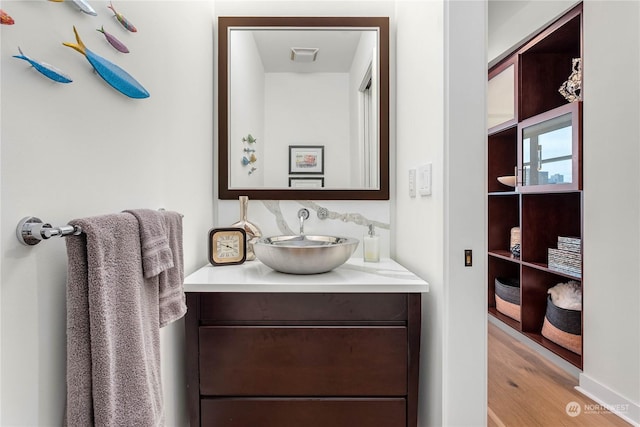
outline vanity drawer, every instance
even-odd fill
[[[320,294],[300,293],[202,293],[200,297],[200,319],[205,323],[226,322],[240,322],[319,321],[407,321],[407,294],[372,294],[324,293]]]
[[[199,342],[200,394],[212,396],[403,396],[407,394],[407,371],[408,359],[407,328],[402,326],[347,327],[300,327],[207,326],[199,328]]]
[[[203,426],[228,427],[351,427],[406,427],[406,400],[401,398],[359,399],[325,399],[309,398],[287,399],[252,398],[242,399],[233,398],[229,399],[201,399],[201,418]]]

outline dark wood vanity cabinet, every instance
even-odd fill
[[[187,294],[186,338],[187,344],[188,393],[191,426],[238,427],[417,427],[421,295],[417,293],[235,293],[192,292]]]

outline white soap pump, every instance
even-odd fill
[[[364,262],[379,262],[379,256],[380,252],[379,243],[379,236],[375,235],[374,225],[369,223],[368,229],[369,227],[368,235],[364,236],[363,240]]]

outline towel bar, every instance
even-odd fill
[[[48,239],[52,237],[62,237],[70,235],[78,235],[82,233],[82,229],[78,226],[67,225],[59,227],[52,227],[51,224],[45,223],[38,218],[29,216],[20,220],[16,229],[16,235],[20,243],[27,246],[32,246],[38,244],[40,241]]]

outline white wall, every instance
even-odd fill
[[[639,47],[640,8],[638,1],[608,1],[586,0],[584,4],[584,111],[583,116],[584,250],[584,365],[580,380],[580,389],[603,404],[617,405],[621,416],[640,424],[640,311],[640,291],[638,287],[640,252],[640,176],[638,172],[640,131],[637,118],[640,114]],[[575,2],[513,2],[491,1],[489,61],[500,54],[500,50],[519,42],[534,29],[538,28],[572,6]]]
[[[574,0],[530,1],[514,0],[488,0],[489,10],[487,34],[488,40],[488,61],[492,62],[535,33],[578,2]]]
[[[396,198],[394,213],[395,256],[398,261],[429,282],[430,289],[428,294],[423,296],[422,304],[423,308],[421,357],[420,410],[420,426],[442,426],[442,356],[444,289],[444,227],[444,185],[443,181],[444,141],[444,10],[442,2],[397,2],[397,152],[397,181],[395,190]],[[425,161],[433,163],[432,196],[413,199],[408,195],[408,169],[414,169]]]
[[[377,98],[379,93],[378,88],[379,82],[377,78],[379,69],[376,45],[377,40],[376,33],[372,31],[362,32],[362,33],[349,73],[349,87],[350,103],[349,107],[350,121],[350,135],[351,179],[350,183],[352,187],[359,187],[365,185],[365,162],[369,158],[365,158],[364,145],[364,122],[363,117],[364,105],[360,88],[370,66],[371,66],[371,79],[372,117],[379,117]],[[379,143],[379,134],[375,142]]]
[[[15,237],[15,227],[21,217],[32,214],[59,226],[74,218],[109,213],[137,207],[166,208],[184,213],[185,272],[190,273],[206,262],[205,236],[212,223],[212,48],[212,4],[207,2],[168,1],[121,2],[115,7],[138,27],[138,33],[129,33],[118,27],[104,0],[90,2],[100,15],[94,18],[74,10],[73,2],[4,1],[2,6],[17,22],[12,26],[0,25],[1,45],[1,206],[0,277],[1,313],[1,425],[24,426],[61,425],[65,399],[65,300],[66,256],[64,240],[46,241],[35,247],[22,247]],[[183,321],[179,321],[161,330],[162,367],[167,425],[186,425]],[[75,41],[71,26],[75,25],[88,48],[122,66],[145,86],[152,96],[143,100],[130,100],[106,85],[80,54],[60,44],[64,41]],[[67,86],[50,81],[21,61],[11,57],[19,45],[26,54],[64,69],[75,80]],[[127,44],[132,53],[121,54],[112,49],[95,29],[101,25]]]
[[[430,283],[430,292],[424,298],[422,346],[420,424],[425,426],[484,425],[486,420],[486,299],[484,251],[484,179],[484,168],[486,59],[485,44],[485,4],[481,2],[436,2],[402,1],[397,3],[397,121],[397,172],[396,203],[394,215],[395,257]],[[425,163],[433,163],[432,196],[410,198],[408,192],[408,170]],[[463,249],[473,249],[476,255],[473,267],[463,268]]]
[[[640,126],[638,122],[640,115],[640,47],[640,3],[624,1],[587,1],[584,6],[584,135],[583,139],[584,171],[584,371],[580,379],[581,388],[603,402],[612,405],[630,405],[619,412],[640,425],[640,302],[640,239],[640,176],[638,165],[640,158]],[[625,85],[622,93],[616,90],[621,84]],[[612,45],[611,40],[620,41]]]
[[[350,188],[350,175],[346,172],[351,166],[349,151],[350,140],[349,93],[349,73],[266,73],[265,78],[265,135],[264,166],[267,170],[264,182],[267,187],[283,188],[288,186],[289,170],[289,145],[324,145],[324,168],[325,186],[331,188]]]
[[[228,153],[230,160],[234,166],[230,168],[230,182],[232,187],[241,188],[264,185],[265,168],[268,164],[263,157],[265,142],[265,79],[264,68],[252,32],[246,31],[233,31],[229,37],[230,50],[229,67],[233,72],[228,74],[228,84],[230,93],[228,114],[229,120],[229,134],[230,145]],[[250,159],[250,153],[244,152],[244,148],[255,150],[255,154],[258,160],[253,164],[242,166],[243,155]],[[257,139],[256,143],[246,143],[241,140],[250,134]],[[256,170],[248,174],[253,166]]]

